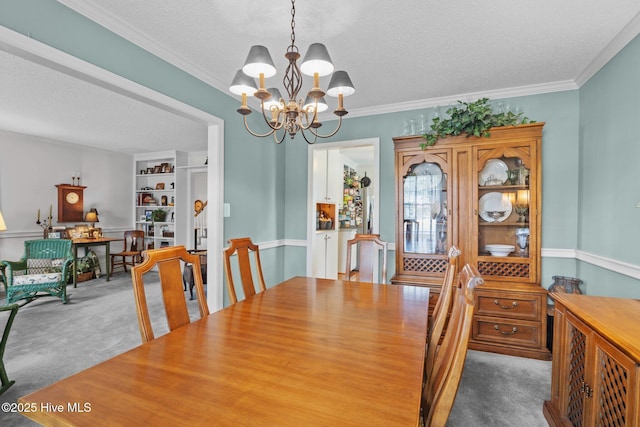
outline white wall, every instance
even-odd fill
[[[8,230],[0,233],[0,259],[18,260],[23,253],[23,240],[42,238],[42,228],[35,223],[38,208],[41,212],[41,221],[47,217],[51,205],[53,210],[53,223],[57,226],[57,191],[56,184],[65,183],[72,184],[72,171],[79,171],[81,176],[80,184],[87,187],[84,191],[84,208],[85,212],[94,207],[98,209],[100,222],[96,225],[103,228],[105,235],[121,236],[123,230],[132,228],[133,193],[132,156],[103,150],[97,150],[82,146],[4,131],[0,131],[0,205]],[[115,242],[114,248],[119,248]]]

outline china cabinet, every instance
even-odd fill
[[[187,154],[179,151],[167,151],[163,152],[136,154],[134,161],[134,195],[135,199],[134,218],[137,229],[145,230],[145,249],[149,249],[184,244],[186,240],[185,231],[186,218],[183,212],[187,212],[185,190],[186,174],[184,170],[178,167],[186,165]]]
[[[543,404],[543,412],[550,426],[640,426],[640,335],[640,323],[634,321],[640,308],[640,301],[629,299],[602,297],[563,293],[550,293],[555,302],[554,339],[554,355],[552,366],[551,398]]]
[[[437,300],[447,264],[447,250],[453,244],[462,250],[459,264],[471,263],[476,266],[486,282],[476,290],[475,312],[470,348],[539,359],[550,359],[546,343],[546,311],[547,291],[540,286],[541,164],[541,146],[543,123],[522,125],[490,129],[490,137],[469,137],[465,135],[438,139],[435,145],[422,150],[419,145],[425,141],[421,136],[394,137],[396,194],[396,271],[391,283],[431,287],[431,311]]]

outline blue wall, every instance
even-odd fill
[[[640,145],[636,127],[640,118],[640,37],[636,37],[580,89],[580,177],[579,234],[578,249],[601,257],[640,266],[640,209],[635,207],[640,201]],[[587,280],[586,286],[589,294],[614,295],[638,298],[640,294],[640,281],[624,275],[617,275],[583,262],[579,266],[579,274]]]

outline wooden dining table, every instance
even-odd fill
[[[300,277],[295,277],[262,292],[19,399],[18,403],[23,415],[44,425],[108,426],[214,426],[418,426],[427,328],[429,288],[397,285],[386,285]]]

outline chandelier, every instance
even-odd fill
[[[343,97],[354,93],[355,89],[346,71],[335,71],[326,47],[320,43],[311,44],[300,66],[296,62],[301,56],[295,42],[295,0],[291,0],[291,43],[285,54],[289,64],[282,79],[289,100],[282,98],[277,88],[265,89],[265,79],[276,74],[276,69],[267,48],[259,45],[252,46],[242,69],[237,71],[230,87],[231,92],[242,97],[242,104],[237,110],[243,117],[245,127],[249,133],[257,137],[273,136],[276,143],[280,144],[288,133],[292,140],[299,131],[308,144],[314,144],[318,138],[329,138],[338,132],[342,123],[342,117],[348,113],[343,106]],[[318,113],[325,111],[328,107],[324,98],[325,93],[319,86],[319,77],[332,74],[326,94],[338,98],[338,108],[333,112],[338,118],[337,128],[328,134],[321,134],[317,131],[322,125],[318,119]],[[247,94],[251,94],[259,100],[264,120],[269,127],[267,133],[256,133],[249,128],[246,117],[253,112],[247,105]],[[308,93],[305,99],[297,99],[302,86],[302,73],[313,77],[313,87]],[[255,78],[259,78],[259,86],[255,83]]]

